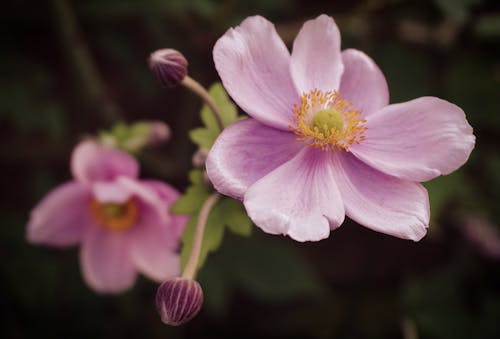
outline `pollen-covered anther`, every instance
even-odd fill
[[[324,92],[316,89],[303,95],[300,99],[300,103],[294,105],[293,112],[292,124],[289,128],[298,136],[298,140],[306,143],[307,145],[325,150],[335,150],[335,149],[348,151],[349,147],[354,143],[359,143],[365,139],[363,134],[366,129],[364,125],[366,120],[359,118],[361,111],[353,108],[353,104],[343,99],[339,92],[333,91]]]

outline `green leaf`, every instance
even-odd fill
[[[218,135],[219,135],[221,131],[217,121],[211,109],[205,104],[202,108],[200,113],[201,119],[205,127],[196,128],[190,131],[189,135],[192,141],[202,148],[210,149]],[[239,119],[236,107],[227,94],[221,83],[217,82],[210,87],[208,91],[211,96],[214,100],[220,112],[222,121],[224,126],[227,126]]]
[[[197,169],[194,169],[190,171],[188,175],[190,182],[194,184],[202,184],[203,182],[203,173],[202,171]]]
[[[171,211],[177,214],[194,214],[198,212],[206,199],[209,195],[209,190],[203,185],[197,184],[191,186],[187,188],[186,193],[179,198],[173,205]]]
[[[200,111],[200,116],[203,123],[206,127],[207,128],[211,130],[220,132],[220,128],[219,127],[216,119],[213,113],[209,107],[205,104],[202,108],[201,113]]]
[[[202,128],[196,128],[190,131],[189,134],[190,139],[195,143],[202,148],[209,149],[211,148],[216,139],[218,135],[218,132],[210,129],[201,127]]]
[[[224,126],[228,126],[237,120],[237,109],[233,102],[230,100],[228,95],[221,83],[217,82],[210,87],[209,92],[213,98],[216,104],[219,109],[222,116],[222,121]]]
[[[233,233],[243,236],[250,236],[252,229],[252,223],[247,215],[245,210],[242,204],[233,199],[229,198],[223,198],[219,204],[223,214],[224,218],[224,222]]]

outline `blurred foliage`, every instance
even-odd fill
[[[305,259],[297,250],[289,246],[280,239],[268,236],[264,236],[260,233],[254,233],[251,238],[243,238],[230,236],[202,270],[199,279],[204,289],[207,308],[217,314],[227,312],[231,295],[238,289],[246,290],[253,297],[265,302],[277,302],[290,299],[305,298],[317,299],[328,296],[326,287]]]
[[[50,73],[34,60],[25,59],[17,60],[7,58],[14,56],[6,54],[0,61],[0,71],[2,75],[2,82],[0,82],[0,119],[5,122],[11,125],[14,130],[24,136],[39,132],[44,133],[54,140],[60,140],[65,132],[65,119],[62,106],[53,93],[53,77]],[[20,76],[29,76],[30,80],[30,86],[28,86],[21,80]]]
[[[0,159],[2,196],[0,238],[0,337],[5,338],[150,338],[225,337],[390,338],[410,338],[413,330],[420,339],[463,338],[498,338],[500,310],[500,263],[486,256],[462,231],[463,216],[480,215],[500,230],[500,158],[498,132],[500,128],[498,93],[500,86],[500,5],[497,0],[358,0],[354,1],[286,0],[269,1],[203,0],[121,0],[53,1],[6,0],[0,13],[0,130]],[[182,51],[189,61],[189,74],[205,85],[218,81],[210,53],[217,37],[249,15],[260,14],[272,20],[289,46],[303,21],[322,13],[333,15],[342,33],[342,48],[359,48],[372,56],[387,77],[393,103],[431,94],[462,106],[477,136],[477,146],[468,164],[457,173],[425,183],[430,195],[432,219],[429,235],[417,245],[363,229],[350,221],[320,243],[301,244],[279,237],[266,235],[250,224],[239,202],[224,197],[212,212],[199,277],[205,293],[205,308],[189,325],[176,329],[163,326],[155,313],[153,303],[155,284],[140,278],[135,288],[122,296],[97,296],[83,284],[78,267],[78,252],[30,246],[25,240],[24,229],[31,208],[52,187],[69,178],[69,153],[80,137],[107,128],[109,104],[126,124],[140,120],[163,120],[172,127],[170,144],[141,153],[144,176],[160,176],[186,193],[176,206],[177,211],[193,216],[185,236],[184,260],[199,208],[209,193],[201,170],[191,171],[191,155],[198,147],[209,148],[219,131],[208,109],[181,87],[168,91],[158,88],[145,63],[149,53],[158,48],[171,47]],[[61,3],[74,10],[77,33],[97,78],[86,82],[73,52],[76,42],[67,38],[65,23],[56,10]],[[212,96],[224,106],[225,124],[234,121],[239,113],[218,84],[211,88]]]

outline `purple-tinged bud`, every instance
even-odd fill
[[[145,122],[149,128],[148,140],[148,144],[154,145],[168,140],[170,138],[170,134],[171,134],[169,126],[165,123],[161,121],[149,121]]]
[[[172,49],[161,49],[151,53],[149,60],[149,66],[152,72],[159,82],[165,87],[169,88],[174,87],[180,83],[184,79],[187,74],[187,70],[188,62],[182,54],[176,50]]]
[[[176,277],[162,283],[159,287],[156,294],[156,307],[161,319],[165,324],[175,326],[181,325],[189,321],[194,318],[201,308],[203,301],[203,292],[198,282],[194,280],[180,277]]]
[[[196,167],[201,168],[205,166],[205,163],[208,156],[209,151],[205,149],[201,148],[200,148],[193,154],[192,159],[192,164]]]

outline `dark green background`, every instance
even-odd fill
[[[2,2],[0,13],[0,161],[1,176],[0,233],[0,334],[1,338],[145,338],[232,337],[397,338],[414,339],[401,328],[415,328],[419,338],[500,338],[500,259],[489,257],[461,231],[465,218],[472,216],[488,219],[498,232],[500,223],[500,159],[499,148],[500,114],[500,13],[498,1],[475,0],[271,1],[96,0],[80,1],[7,1]],[[139,119],[162,119],[171,125],[174,137],[167,145],[147,151],[141,158],[144,176],[164,178],[183,191],[194,147],[187,138],[187,130],[199,124],[200,101],[184,89],[163,90],[154,82],[145,62],[150,52],[158,48],[172,47],[182,51],[190,62],[189,74],[207,86],[218,79],[211,58],[212,45],[225,30],[250,15],[261,14],[274,22],[289,46],[303,21],[324,13],[334,16],[341,30],[344,48],[360,48],[374,58],[387,77],[393,103],[433,94],[462,106],[477,136],[477,145],[468,164],[455,175],[430,182],[433,221],[428,236],[418,243],[391,238],[348,222],[323,242],[303,244],[265,234],[255,227],[251,239],[226,234],[222,248],[209,258],[199,277],[207,298],[203,310],[191,323],[179,328],[168,328],[160,322],[153,307],[156,285],[141,277],[134,289],[120,296],[99,296],[87,288],[80,277],[77,249],[60,250],[28,245],[25,240],[25,227],[31,208],[53,187],[70,178],[68,161],[72,147],[83,136],[109,126],[117,117],[129,122]],[[78,29],[80,40],[71,35],[73,24]]]

